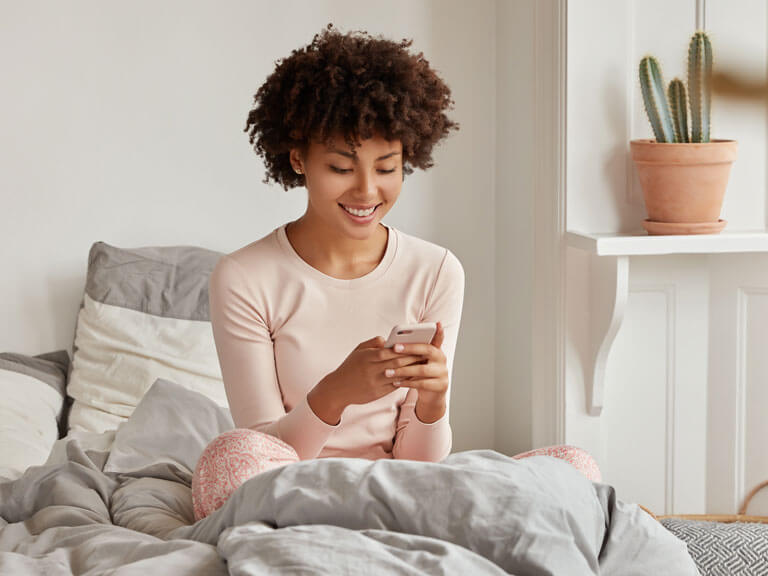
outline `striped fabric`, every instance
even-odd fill
[[[59,427],[64,401],[66,375],[70,361],[67,351],[61,350],[33,356],[16,353],[0,353],[0,396],[3,400],[0,406],[0,481],[13,479],[22,475],[27,468],[44,464],[54,443],[59,438]]]
[[[165,378],[206,396],[221,406],[228,406],[208,313],[208,284],[210,273],[222,254],[199,247],[187,246],[150,247],[123,249],[97,241],[90,249],[85,290],[78,317],[74,341],[74,350],[67,390],[72,400],[67,423],[68,429],[100,432],[115,428],[129,417],[155,379]]]
[[[674,518],[664,518],[660,522],[677,537],[687,543],[689,552],[703,576],[768,576],[768,525],[756,523],[724,523]]]

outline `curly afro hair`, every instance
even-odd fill
[[[307,152],[309,141],[329,142],[339,134],[354,151],[360,140],[377,135],[402,142],[403,177],[413,172],[413,167],[424,169],[434,166],[431,155],[434,145],[460,125],[446,117],[445,110],[453,107],[449,88],[438,76],[421,53],[413,55],[406,50],[414,41],[405,39],[395,42],[360,31],[343,34],[330,24],[306,47],[293,50],[289,57],[277,60],[275,69],[254,96],[254,106],[249,113],[245,130],[257,154],[263,158],[267,169],[265,184],[272,180],[282,185],[285,190],[304,184],[304,176],[293,171],[289,158],[291,147]]]

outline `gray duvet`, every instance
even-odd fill
[[[618,500],[612,486],[590,482],[566,462],[543,456],[515,460],[489,449],[454,453],[441,463],[333,458],[304,461],[262,473],[245,482],[219,510],[194,524],[190,486],[194,463],[205,444],[229,425],[212,401],[169,382],[158,379],[129,420],[107,441],[87,444],[77,437],[60,439],[46,465],[31,468],[19,479],[0,483],[0,574],[204,574],[347,574],[692,575],[699,574],[684,544],[638,507]]]

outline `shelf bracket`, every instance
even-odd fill
[[[589,307],[589,357],[585,360],[584,381],[587,413],[593,416],[600,416],[604,402],[605,372],[608,358],[618,332],[624,319],[628,297],[629,261],[630,256],[656,256],[678,254],[768,253],[768,234],[765,229],[714,234],[670,235],[666,236],[648,235],[639,231],[626,233],[591,233],[568,230],[566,236],[568,246],[589,253],[589,299],[585,298]]]
[[[605,382],[605,371],[609,355],[624,318],[628,296],[629,264],[629,256],[601,256],[590,254],[590,331],[591,353],[585,376],[587,411],[591,416],[600,416],[603,406],[603,398]]]

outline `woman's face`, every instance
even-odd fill
[[[341,137],[336,138],[327,145],[319,142],[310,142],[305,158],[296,150],[291,150],[291,163],[304,173],[309,202],[307,210],[311,219],[319,219],[327,226],[347,235],[361,239],[369,237],[377,228],[379,222],[395,203],[402,187],[402,144],[400,140],[388,141],[382,137],[376,136],[361,142],[354,152]],[[344,207],[360,210],[357,215],[351,214]],[[371,207],[377,207],[369,214]]]

